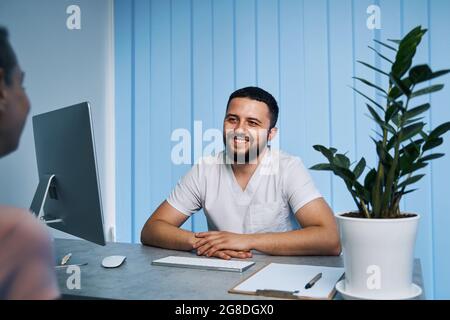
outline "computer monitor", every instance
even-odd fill
[[[86,102],[34,116],[33,125],[39,182],[30,210],[51,227],[78,237],[101,245],[105,245],[104,229],[101,198],[96,159],[92,122],[89,103]]]

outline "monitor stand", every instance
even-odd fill
[[[55,182],[56,182],[54,174],[48,174],[40,176],[39,183],[30,207],[30,211],[37,216],[38,219],[42,221],[47,225],[57,223],[63,222],[63,219],[55,219],[47,215],[43,212],[43,208],[48,195],[53,199],[57,199],[56,186]]]
[[[55,218],[45,214],[43,211],[43,207],[48,196],[52,199],[57,199],[56,184],[56,179],[54,174],[49,175],[44,175],[40,177],[39,183],[30,207],[30,211],[41,221],[47,225],[49,225],[63,222],[63,219],[55,219]],[[61,264],[61,258],[55,257],[55,268],[64,268],[75,265],[76,266],[80,266],[87,265],[87,262],[79,263],[71,263]],[[69,260],[67,258],[66,262]]]

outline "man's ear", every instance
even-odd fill
[[[268,141],[270,141],[276,136],[278,129],[277,127],[272,127],[274,128],[270,129],[268,137]]]

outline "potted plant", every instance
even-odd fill
[[[400,201],[404,195],[416,191],[410,187],[425,175],[419,172],[428,165],[431,160],[445,156],[441,153],[430,153],[432,149],[443,143],[442,135],[450,130],[450,122],[443,123],[430,131],[426,130],[422,115],[430,108],[430,103],[412,106],[415,98],[441,90],[444,85],[438,84],[429,86],[428,81],[448,73],[450,69],[433,72],[427,64],[412,66],[412,62],[416,49],[427,30],[419,26],[411,30],[402,40],[389,40],[389,44],[375,40],[383,49],[391,51],[396,56],[393,61],[373,48],[376,54],[391,64],[391,71],[384,71],[362,61],[358,62],[388,78],[388,88],[382,88],[362,78],[353,77],[365,85],[376,89],[383,98],[383,106],[355,88],[354,90],[366,98],[369,115],[379,128],[372,139],[374,143],[377,160],[376,168],[368,168],[364,157],[352,165],[346,154],[338,153],[337,149],[317,145],[313,147],[327,158],[327,162],[315,165],[310,169],[330,171],[343,180],[358,210],[336,215],[341,234],[345,272],[345,280],[340,282],[341,290],[351,297],[375,299],[399,299],[410,298],[420,294],[422,290],[412,283],[413,263],[413,255],[419,215],[415,213],[408,213],[400,211]]]

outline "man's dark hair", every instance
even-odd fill
[[[0,69],[4,70],[5,78],[5,83],[10,86],[12,79],[12,73],[14,69],[17,65],[17,59],[15,54],[8,39],[8,32],[5,28],[0,26]]]
[[[270,113],[271,118],[269,130],[276,126],[279,110],[277,102],[273,96],[268,92],[258,87],[246,87],[237,90],[230,95],[227,105],[227,109],[228,109],[230,101],[235,98],[247,98],[265,103],[268,106]]]

